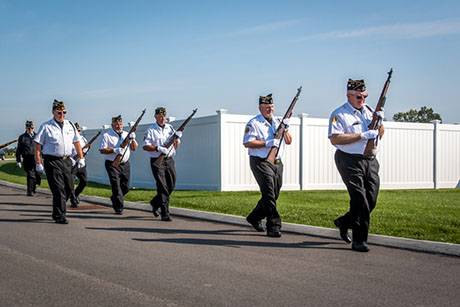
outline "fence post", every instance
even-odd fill
[[[225,127],[224,128],[225,123],[224,118],[223,118],[228,111],[227,109],[217,109],[216,112],[218,116],[218,127],[219,131],[218,132],[218,144],[219,144],[218,148],[219,166],[219,171],[218,169],[219,174],[218,176],[220,183],[219,181],[219,186],[218,190],[223,192],[224,188],[224,173],[223,175],[224,170],[222,158],[223,150],[223,135]]]
[[[305,186],[304,177],[304,173],[303,173],[305,153],[304,148],[304,139],[305,135],[304,134],[304,130],[306,125],[306,121],[309,115],[310,114],[304,113],[299,114],[301,120],[300,123],[300,142],[299,149],[300,147],[299,160],[300,158],[299,165],[299,169],[300,167],[299,174],[300,179],[299,177],[300,190],[304,190],[304,184]]]
[[[433,133],[433,183],[434,189],[438,189],[439,187],[438,180],[439,182],[439,151],[438,153],[439,145],[439,126],[442,122],[439,120],[434,120],[430,122],[432,122],[434,126]]]

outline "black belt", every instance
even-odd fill
[[[339,150],[336,150],[341,154],[352,158],[359,159],[371,160],[375,159],[375,156],[373,155],[367,156],[360,154],[355,154],[347,153],[343,151]]]
[[[110,165],[115,161],[106,159],[105,162],[106,163],[110,164]],[[124,165],[130,161],[125,161],[127,162],[120,162],[119,165]]]
[[[70,155],[60,156],[47,155],[43,155],[44,158],[50,160],[65,160],[70,159],[71,156]]]
[[[257,156],[250,156],[251,159],[254,159],[260,162],[267,161],[267,159],[266,158],[262,158]],[[282,163],[281,159],[275,159],[274,164],[280,164]]]

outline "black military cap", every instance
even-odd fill
[[[272,93],[269,94],[265,96],[260,96],[259,99],[259,104],[273,104]]]
[[[166,116],[166,108],[162,107],[159,107],[155,109],[155,115],[161,114],[165,116]]]
[[[83,130],[82,129],[78,122],[75,122],[74,127],[75,125],[75,128],[79,131]]]
[[[61,101],[54,99],[53,105],[52,108],[53,111],[57,109],[62,110],[66,109],[65,108],[65,105],[63,101]]]
[[[25,127],[28,128],[34,128],[34,126],[33,121],[27,120],[25,123]]]
[[[356,80],[348,79],[347,88],[347,90],[353,90],[362,92],[366,90],[366,88],[364,80]]]
[[[119,116],[112,117],[112,123],[119,121],[122,121],[122,116],[121,115],[117,115]]]

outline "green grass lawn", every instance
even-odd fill
[[[384,190],[380,192],[377,206],[372,215],[370,233],[411,238],[456,243],[460,243],[460,189],[444,189],[438,190]],[[278,207],[284,222],[303,224],[333,228],[332,220],[347,210],[348,206],[348,195],[346,191],[288,191],[281,193],[278,203]],[[171,200],[171,206],[244,216],[250,212],[260,197],[258,192],[221,192],[199,191],[174,191]],[[25,185],[24,171],[16,167],[13,161],[1,161],[0,166],[0,179]],[[154,190],[140,189],[130,190],[126,198],[130,201],[138,201],[148,203],[154,194]],[[90,183],[83,194],[107,197],[111,195],[110,187],[101,184]],[[41,187],[48,187],[45,179]]]

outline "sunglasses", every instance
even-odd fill
[[[66,111],[57,111],[55,112],[59,115],[64,115],[68,112]]]
[[[367,95],[356,95],[356,99],[361,100],[362,99],[366,99],[367,97]]]

